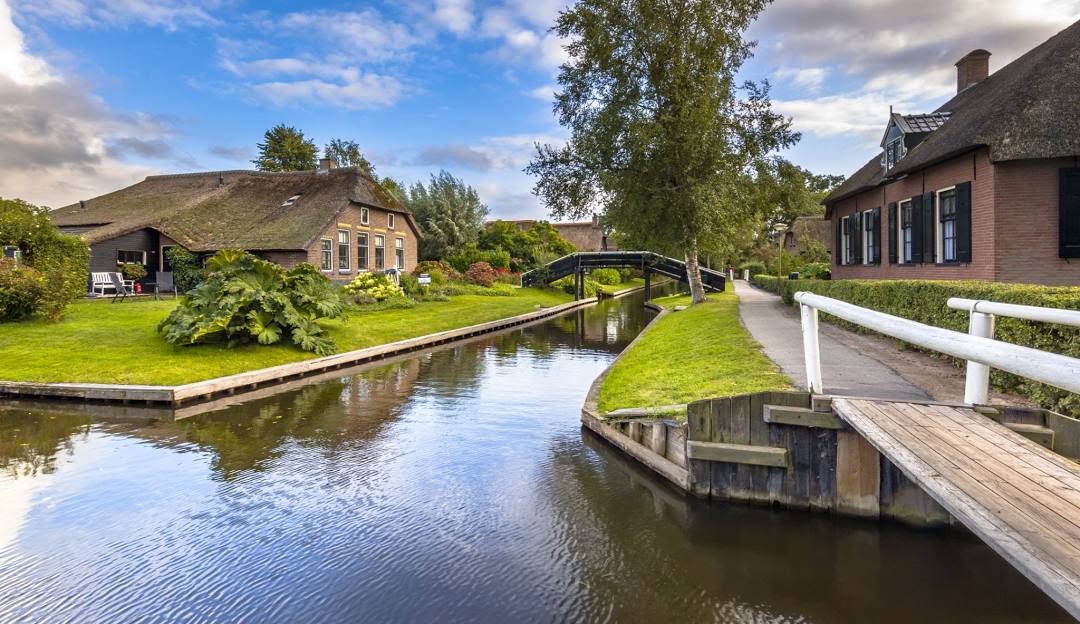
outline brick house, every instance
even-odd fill
[[[833,241],[831,223],[821,216],[799,216],[792,220],[784,232],[783,249],[791,255],[798,255],[808,249],[815,240],[824,246],[825,250],[831,252]]]
[[[388,195],[381,186],[357,168],[336,168],[325,158],[317,171],[272,173],[243,170],[152,176],[134,185],[52,211],[50,216],[61,231],[81,235],[91,247],[91,271],[116,271],[119,263],[136,262],[146,266],[152,281],[154,272],[171,270],[164,250],[178,244],[197,254],[209,254],[224,248],[243,249],[287,267],[310,261],[334,281],[349,281],[359,271],[396,268],[411,272],[417,263],[417,242],[421,233],[411,213]]]
[[[958,93],[935,111],[925,114],[890,114],[879,153],[823,200],[834,233],[833,278],[977,279],[1052,284],[1080,284],[1080,25],[1079,21],[991,75],[987,50],[974,50],[957,62]]]

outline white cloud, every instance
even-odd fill
[[[774,80],[781,83],[789,82],[796,87],[812,92],[816,92],[820,90],[828,73],[827,69],[819,67],[809,67],[805,68],[783,68],[778,70],[773,73]]]
[[[402,85],[396,78],[371,73],[358,76],[357,80],[343,83],[335,83],[317,79],[258,83],[252,86],[252,91],[262,98],[276,105],[293,107],[312,106],[334,107],[355,110],[382,108],[392,105],[399,99],[402,93]]]
[[[384,18],[380,12],[374,9],[365,9],[360,11],[342,12],[300,12],[286,15],[273,26],[274,37],[307,40],[334,55],[360,62],[374,61],[401,60],[404,54],[422,40],[405,25]]]
[[[773,106],[777,111],[792,118],[794,127],[798,130],[822,138],[842,136],[851,136],[859,140],[864,147],[877,146],[888,119],[889,105],[895,105],[902,110],[911,103],[893,101],[881,92],[860,94],[843,94],[792,100],[773,100]]]
[[[79,0],[25,0],[17,7],[20,15],[56,22],[69,26],[127,26],[133,24],[141,24],[173,30],[186,25],[215,25],[220,22],[209,12],[219,6],[219,2],[197,2],[166,0],[131,0],[109,1]]]
[[[524,92],[522,93],[529,97],[550,103],[554,101],[557,88],[554,84],[546,84]]]
[[[475,21],[471,0],[436,0],[432,14],[432,20],[440,26],[454,33],[461,35],[470,31]]]
[[[517,6],[517,10],[506,7],[494,7],[485,11],[480,27],[481,36],[498,40],[500,44],[492,52],[493,57],[504,62],[525,63],[532,64],[546,70],[554,70],[569,57],[564,48],[566,42],[548,29],[554,24],[548,21],[539,26],[529,23],[529,13]]]

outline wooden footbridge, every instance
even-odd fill
[[[1033,321],[1080,326],[1080,312],[950,299],[950,307],[970,312],[971,324],[967,334],[924,325],[810,293],[799,293],[809,393],[776,392],[709,399],[688,404],[686,424],[648,417],[601,418],[596,411],[594,388],[583,410],[583,423],[672,482],[698,496],[895,520],[922,525],[962,525],[971,531],[1073,616],[1080,619],[1080,432],[1080,420],[1041,409],[985,405],[991,367],[1080,394],[1080,360],[993,339],[994,316],[1009,316]],[[817,339],[818,310],[894,338],[969,362],[963,405],[824,395]]]
[[[573,274],[576,282],[575,292],[577,298],[584,298],[584,276],[587,271],[597,268],[637,268],[643,270],[646,281],[646,297],[648,293],[652,274],[663,275],[687,283],[687,270],[684,262],[676,259],[645,251],[612,251],[608,252],[578,252],[564,256],[546,265],[521,274],[522,286],[540,286]],[[721,272],[702,267],[700,269],[703,285],[709,289],[722,292],[725,287],[725,275]]]

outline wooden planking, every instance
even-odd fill
[[[808,409],[787,407],[772,405],[764,405],[763,420],[768,423],[816,428],[835,429],[841,429],[845,427],[844,422],[830,412],[821,412]]]
[[[788,450],[780,448],[763,447],[741,444],[691,441],[687,445],[687,455],[691,459],[738,465],[743,464],[784,468],[788,467]]]
[[[687,418],[688,422],[687,441],[710,441],[712,434],[712,400],[703,400],[689,403],[687,407]],[[712,467],[708,462],[692,461],[687,461],[690,477],[691,491],[695,496],[708,497],[711,491],[711,481]]]
[[[1052,450],[1054,447],[1055,433],[1053,429],[1039,425],[1026,423],[1004,423],[1005,427],[1046,448]]]
[[[1077,541],[1080,529],[1080,513],[1076,513],[1075,501],[1080,493],[1080,468],[969,409],[867,400],[836,399],[833,404],[838,414],[917,484],[1072,614],[1080,617],[1080,548]]]
[[[587,427],[649,468],[664,477],[683,490],[690,490],[690,480],[688,471],[662,456],[655,454],[646,447],[631,440],[615,427],[605,422],[587,410],[582,410],[582,423]]]
[[[855,431],[842,431],[837,433],[836,488],[836,507],[842,513],[867,517],[877,517],[880,512],[880,488],[881,482],[880,455],[874,447]]]

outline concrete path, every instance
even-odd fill
[[[822,364],[822,375],[825,393],[852,396],[915,400],[930,400],[932,395],[908,381],[885,363],[857,347],[858,340],[846,341],[839,332],[824,331],[826,323],[821,323],[822,329],[819,336]],[[739,311],[744,324],[755,339],[763,346],[765,354],[771,359],[802,389],[807,387],[799,316],[795,307],[786,305],[776,296],[754,288],[743,281],[735,280],[735,290],[740,299]]]

